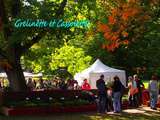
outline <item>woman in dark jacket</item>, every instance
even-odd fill
[[[98,101],[99,99],[98,103],[98,107],[97,108],[99,113],[105,113],[107,100],[107,89],[105,85],[104,76],[105,75],[101,75],[100,77],[101,78],[96,81],[96,86],[98,90]]]
[[[121,105],[120,101],[122,88],[123,85],[122,84],[120,81],[119,77],[117,76],[114,77],[114,82],[112,87],[113,91],[113,104],[114,112],[117,113],[121,112]]]

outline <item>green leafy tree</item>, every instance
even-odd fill
[[[48,67],[51,60],[50,57],[55,48],[59,48],[63,47],[64,41],[69,45],[82,48],[83,48],[84,50],[88,43],[88,39],[85,37],[88,32],[88,30],[93,29],[90,26],[96,26],[91,23],[94,23],[95,19],[94,19],[96,15],[95,16],[96,6],[96,0],[90,1],[91,0],[79,1],[68,0],[67,5],[64,10],[65,12],[64,16],[63,17],[66,21],[79,20],[86,19],[90,21],[89,26],[83,29],[79,27],[77,27],[71,28],[66,30],[68,31],[59,32],[61,33],[51,34],[49,33],[42,38],[40,42],[30,48],[28,52],[22,57],[22,61],[21,61],[25,69],[34,71],[35,72],[42,72],[45,74],[53,74],[53,70],[47,68],[50,68]]]
[[[61,41],[65,34],[69,34],[74,31],[69,28],[67,29],[62,29],[34,28],[20,28],[18,29],[14,27],[14,24],[16,20],[20,18],[25,19],[42,19],[49,20],[54,18],[55,19],[74,20],[74,18],[77,18],[77,11],[82,11],[79,9],[86,9],[88,4],[89,5],[93,5],[88,1],[90,0],[83,1],[61,0],[40,0],[42,1],[34,0],[0,0],[0,43],[1,41],[0,48],[1,68],[5,71],[8,77],[10,85],[10,88],[14,91],[21,91],[26,90],[26,85],[21,65],[21,61],[20,58],[27,53],[30,48],[36,43],[43,39],[46,35],[50,36],[54,36],[54,41]],[[77,30],[81,29],[82,28],[77,28]],[[70,16],[67,17],[68,13]],[[38,67],[37,69],[42,69]]]
[[[52,70],[55,70],[59,68],[60,67],[67,67],[68,71],[73,75],[78,72],[82,71],[83,70],[90,65],[90,62],[92,58],[90,56],[86,56],[84,50],[81,48],[77,48],[73,46],[65,45],[64,46],[58,49],[58,48],[56,49],[54,53],[52,53],[51,57],[52,61],[50,62],[50,66]]]

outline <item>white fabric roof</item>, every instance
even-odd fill
[[[35,74],[28,72],[23,72],[24,76],[27,77],[38,77],[42,76],[42,73]],[[2,77],[6,78],[7,76],[5,72],[1,72],[3,73],[0,73],[0,77],[1,77],[4,78]]]
[[[109,67],[110,66],[105,66],[107,65],[103,64],[98,58],[90,67],[81,72],[81,74],[92,73],[90,72],[96,73],[98,73],[107,72],[105,71],[110,72],[122,72],[122,70],[117,69]]]
[[[81,85],[83,81],[83,79],[86,79],[84,78],[88,79],[89,83],[91,84],[91,88],[94,89],[96,89],[96,80],[100,78],[99,77],[102,73],[105,77],[106,81],[114,79],[112,78],[117,75],[120,79],[123,85],[126,86],[126,77],[125,72],[124,70],[120,70],[118,69],[112,68],[104,64],[98,59],[90,66],[90,67],[86,69],[79,73],[75,74],[74,79],[78,81],[79,85]]]

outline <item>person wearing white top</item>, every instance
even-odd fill
[[[149,83],[148,88],[150,95],[150,105],[151,109],[156,110],[157,108],[156,109],[156,105],[158,98],[159,90],[158,85],[158,81],[156,76],[154,75],[153,74],[152,78]]]

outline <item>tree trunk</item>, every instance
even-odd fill
[[[27,89],[27,88],[23,72],[20,62],[20,57],[19,50],[16,48],[13,47],[9,49],[8,54],[9,58],[8,56],[9,64],[10,64],[12,68],[8,69],[5,69],[5,71],[7,75],[9,82],[9,87],[10,87],[12,91],[26,91]]]
[[[27,90],[27,88],[25,80],[22,69],[20,63],[14,63],[14,68],[7,70],[6,71],[7,76],[9,81],[9,85],[12,91],[23,91]]]

